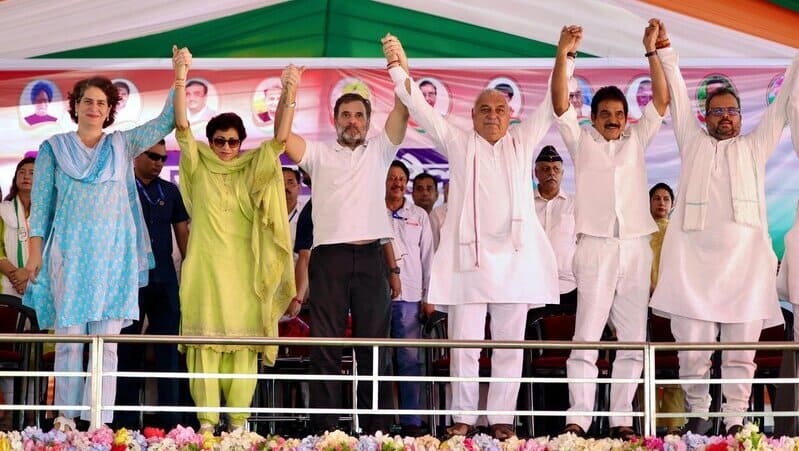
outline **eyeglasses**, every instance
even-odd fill
[[[159,161],[166,162],[167,160],[167,155],[161,155],[157,153],[147,151],[149,152],[145,152],[145,155],[147,155],[147,157],[153,161]]]
[[[214,137],[212,141],[213,145],[220,148],[224,147],[226,143],[232,149],[238,148],[241,144],[241,140],[236,138],[230,138],[226,139],[222,137]]]
[[[727,115],[735,117],[740,115],[740,108],[734,107],[724,108],[721,107],[717,108],[712,108],[707,111],[708,115],[720,117],[726,113]]]

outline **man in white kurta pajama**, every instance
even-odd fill
[[[658,229],[649,212],[648,186],[644,151],[659,130],[668,104],[668,93],[662,69],[654,51],[658,28],[650,23],[645,32],[644,40],[653,83],[653,99],[645,108],[640,120],[625,131],[628,109],[624,93],[615,86],[603,87],[595,94],[591,112],[592,126],[580,127],[576,111],[569,103],[565,66],[569,50],[574,52],[581,36],[581,30],[564,29],[559,44],[552,84],[554,109],[559,130],[574,163],[576,184],[576,231],[579,238],[573,264],[577,285],[577,307],[574,341],[598,341],[608,320],[614,326],[619,341],[645,342],[652,255],[649,236]],[[596,362],[598,353],[597,349],[574,349],[567,362],[567,375],[571,378],[596,378],[598,373]],[[643,352],[634,350],[617,350],[611,375],[615,378],[633,379],[641,376],[643,365]],[[570,411],[590,412],[594,410],[596,383],[569,383]],[[610,411],[631,412],[637,384],[612,384],[610,394]],[[611,436],[627,440],[634,434],[631,416],[610,418]],[[583,435],[592,423],[592,417],[569,414],[565,431]]]
[[[794,61],[785,76],[785,82],[774,102],[766,109],[759,125],[748,135],[740,135],[740,102],[734,92],[719,90],[707,98],[707,132],[697,124],[675,50],[668,47],[657,50],[668,81],[671,97],[671,113],[682,163],[679,185],[680,193],[663,243],[658,283],[650,303],[657,314],[670,317],[672,332],[677,342],[714,342],[719,333],[722,342],[757,342],[762,329],[782,322],[775,286],[777,262],[768,233],[765,194],[766,163],[779,141],[787,118],[786,110],[798,60]],[[752,384],[723,384],[722,391],[725,401],[722,407],[727,434],[739,430],[749,401]],[[755,370],[754,350],[729,350],[722,353],[721,371],[724,378],[752,378]],[[709,377],[711,351],[679,351],[680,379],[700,379]],[[689,412],[700,413],[708,412],[711,401],[708,384],[686,385],[684,389]],[[685,427],[693,432],[704,433],[711,427],[706,418],[693,417]]]
[[[452,126],[425,101],[416,84],[402,68],[390,70],[397,95],[436,144],[437,150],[449,159],[450,183],[449,212],[444,222],[439,246],[433,260],[428,302],[448,310],[448,335],[453,339],[483,340],[486,312],[491,316],[491,339],[496,340],[523,340],[527,311],[532,306],[558,302],[558,276],[555,255],[538,220],[532,203],[533,191],[531,180],[534,153],[552,121],[551,101],[548,94],[535,113],[526,121],[508,130],[510,110],[502,93],[486,90],[478,97],[472,114],[475,129],[466,131]],[[492,377],[520,377],[522,368],[522,351],[514,349],[495,349],[492,354]],[[519,383],[490,383],[486,408],[495,411],[511,411],[515,409]],[[453,376],[477,377],[480,349],[452,349],[450,371]],[[458,410],[477,410],[479,393],[477,382],[452,382],[452,408]],[[513,436],[511,415],[488,415],[494,437],[501,439]],[[448,430],[450,434],[463,435],[476,423],[477,415],[453,415],[456,424]]]

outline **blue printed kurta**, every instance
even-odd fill
[[[156,143],[174,128],[174,113],[171,92],[165,107],[158,117],[129,131],[120,131],[104,135],[94,148],[85,147],[75,132],[55,136],[41,145],[35,166],[30,223],[31,235],[43,237],[43,259],[41,271],[35,283],[28,285],[23,302],[35,309],[41,328],[66,327],[108,319],[134,320],[139,318],[138,288],[147,284],[147,271],[154,263],[133,177],[132,159]]]

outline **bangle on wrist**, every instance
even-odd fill
[[[576,59],[577,53],[575,52],[568,52],[567,51],[566,56],[573,59]]]
[[[647,58],[651,56],[656,55],[656,50],[652,50],[647,52],[643,55]]]

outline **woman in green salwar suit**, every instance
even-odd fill
[[[191,219],[191,228],[186,258],[183,264],[180,289],[181,311],[181,334],[195,336],[256,337],[276,337],[278,321],[294,296],[293,259],[285,204],[283,180],[279,156],[292,122],[289,114],[275,139],[263,142],[259,148],[241,153],[240,148],[246,134],[241,118],[233,113],[220,114],[209,121],[206,130],[209,145],[194,139],[186,114],[185,89],[177,89],[175,96],[176,137],[181,150],[179,180],[181,192]],[[192,372],[257,374],[257,353],[263,351],[265,364],[273,364],[277,348],[240,345],[191,345],[181,346],[186,353],[188,370]],[[190,379],[190,390],[196,405],[202,407],[220,407],[220,392],[224,392],[227,407],[249,407],[257,384],[255,379]],[[219,413],[202,411],[198,416],[202,431],[213,431],[219,421]],[[230,430],[245,426],[249,412],[229,413]]]

